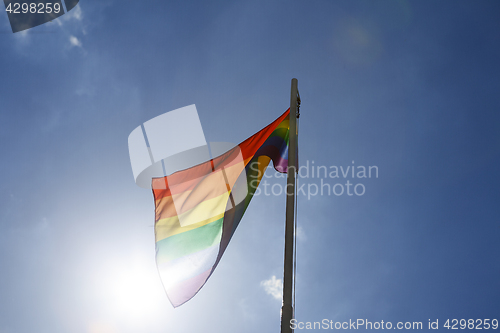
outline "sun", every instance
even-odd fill
[[[113,317],[121,318],[131,325],[143,323],[160,315],[165,306],[168,301],[153,260],[145,255],[134,255],[129,261],[113,262],[108,264],[99,281],[95,281],[98,285],[96,289],[100,294],[99,298],[102,302],[103,310],[110,313]]]

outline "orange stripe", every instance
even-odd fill
[[[155,198],[162,196],[166,196],[184,191],[194,184],[196,184],[196,180],[216,171],[229,168],[234,165],[240,164],[243,160],[240,149],[239,147],[236,147],[222,155],[186,170],[179,171],[166,177],[158,178],[153,178],[153,190],[155,194]],[[179,186],[177,192],[173,191],[174,185]]]
[[[174,199],[177,200],[176,194],[177,195],[200,188],[205,187],[210,188],[217,191],[216,195],[220,195],[222,193],[227,191],[226,180],[227,180],[229,187],[232,188],[237,179],[245,167],[245,162],[240,159],[239,163],[231,165],[222,169],[220,168],[214,172],[212,172],[199,178],[189,180],[184,183],[171,185],[168,189],[160,190],[156,189],[155,201],[161,200],[163,197],[174,196]],[[165,178],[169,180],[170,176]]]

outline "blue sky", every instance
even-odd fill
[[[291,77],[297,77],[302,101],[299,138],[300,162],[328,166],[378,166],[378,178],[322,179],[329,184],[362,183],[366,190],[363,196],[333,195],[299,196],[298,225],[296,317],[299,321],[354,320],[405,322],[439,320],[441,330],[446,319],[500,319],[500,222],[498,165],[500,161],[500,4],[495,1],[243,1],[94,2],[82,0],[77,8],[56,20],[23,33],[11,34],[6,14],[0,16],[0,149],[2,155],[0,193],[0,332],[101,333],[134,332],[278,332],[281,301],[267,293],[262,282],[282,278],[285,197],[260,195],[254,198],[214,274],[196,297],[174,311],[163,292],[154,262],[153,207],[152,193],[134,184],[127,148],[127,135],[138,125],[162,113],[195,103],[208,141],[242,142],[288,109]],[[285,182],[268,170],[271,184]],[[320,179],[308,178],[302,184],[320,184]]]

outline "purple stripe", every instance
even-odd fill
[[[281,158],[277,161],[274,161],[273,159],[274,166],[277,171],[282,173],[286,173],[287,171],[288,164],[288,160],[286,159]]]
[[[255,155],[263,155],[260,153],[262,149],[268,148],[269,146],[273,146],[277,148],[280,151],[281,157],[286,158],[288,157],[288,144],[283,138],[276,136],[275,136],[266,140],[263,145],[259,148]]]
[[[254,157],[254,158],[258,156],[267,156],[271,158],[273,162],[275,169],[279,172],[285,173],[287,169],[288,160],[283,158],[280,151],[279,151],[277,147],[273,146],[267,146],[260,149],[259,150]]]

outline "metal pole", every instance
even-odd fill
[[[290,326],[290,322],[293,317],[292,297],[293,279],[293,273],[294,219],[295,189],[295,178],[297,170],[296,166],[297,138],[296,118],[297,112],[298,82],[294,77],[291,82],[290,114],[289,121],[289,137],[288,162],[286,195],[286,218],[285,233],[284,268],[283,291],[283,299],[281,323],[281,333],[289,333],[293,332]]]

